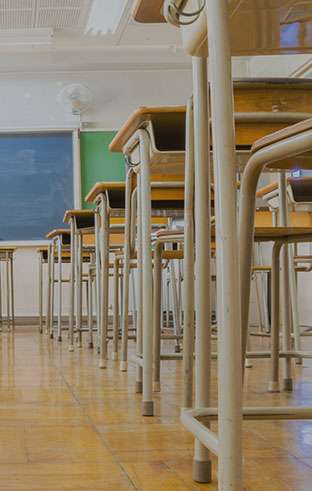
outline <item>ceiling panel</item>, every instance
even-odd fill
[[[0,0],[0,29],[18,29],[43,28],[47,27],[61,29],[81,27],[86,24],[92,0]]]

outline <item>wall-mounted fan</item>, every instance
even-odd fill
[[[86,86],[82,84],[71,84],[64,87],[60,92],[57,97],[57,101],[65,110],[73,115],[77,116],[81,116],[85,112],[92,106],[93,98],[93,94],[91,90]]]

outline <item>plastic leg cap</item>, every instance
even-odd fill
[[[160,381],[153,381],[153,392],[160,392],[161,390],[161,386]]]
[[[127,361],[121,361],[120,364],[120,371],[125,372],[127,371]]]
[[[141,394],[143,390],[143,385],[142,381],[136,381],[135,386],[135,392],[139,394]]]
[[[142,404],[142,415],[147,417],[155,415],[154,414],[154,405],[153,401],[143,401]]]
[[[193,460],[193,477],[194,481],[201,483],[211,483],[212,479],[212,468],[211,461],[203,461]]]
[[[270,381],[268,385],[268,392],[275,393],[280,392],[279,382],[275,381]]]
[[[289,391],[289,392],[293,391],[293,382],[292,378],[285,378],[283,381],[283,390],[285,391]]]

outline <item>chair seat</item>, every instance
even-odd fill
[[[273,144],[277,143],[294,136],[307,131],[312,130],[312,118],[308,119],[293,125],[287,127],[281,130],[277,131],[258,140],[252,145],[251,151],[252,155],[261,149]]]

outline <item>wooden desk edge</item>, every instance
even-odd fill
[[[126,186],[124,182],[120,182],[116,181],[117,182],[98,182],[93,186],[85,197],[85,202],[90,203],[88,204],[93,204],[97,196],[103,192],[113,190],[118,190],[125,191]]]
[[[124,145],[128,142],[131,137],[137,130],[150,120],[153,114],[172,113],[186,113],[186,106],[167,106],[153,107],[141,106],[134,112],[133,112],[122,126],[111,142],[108,149],[112,152],[122,152]]]

